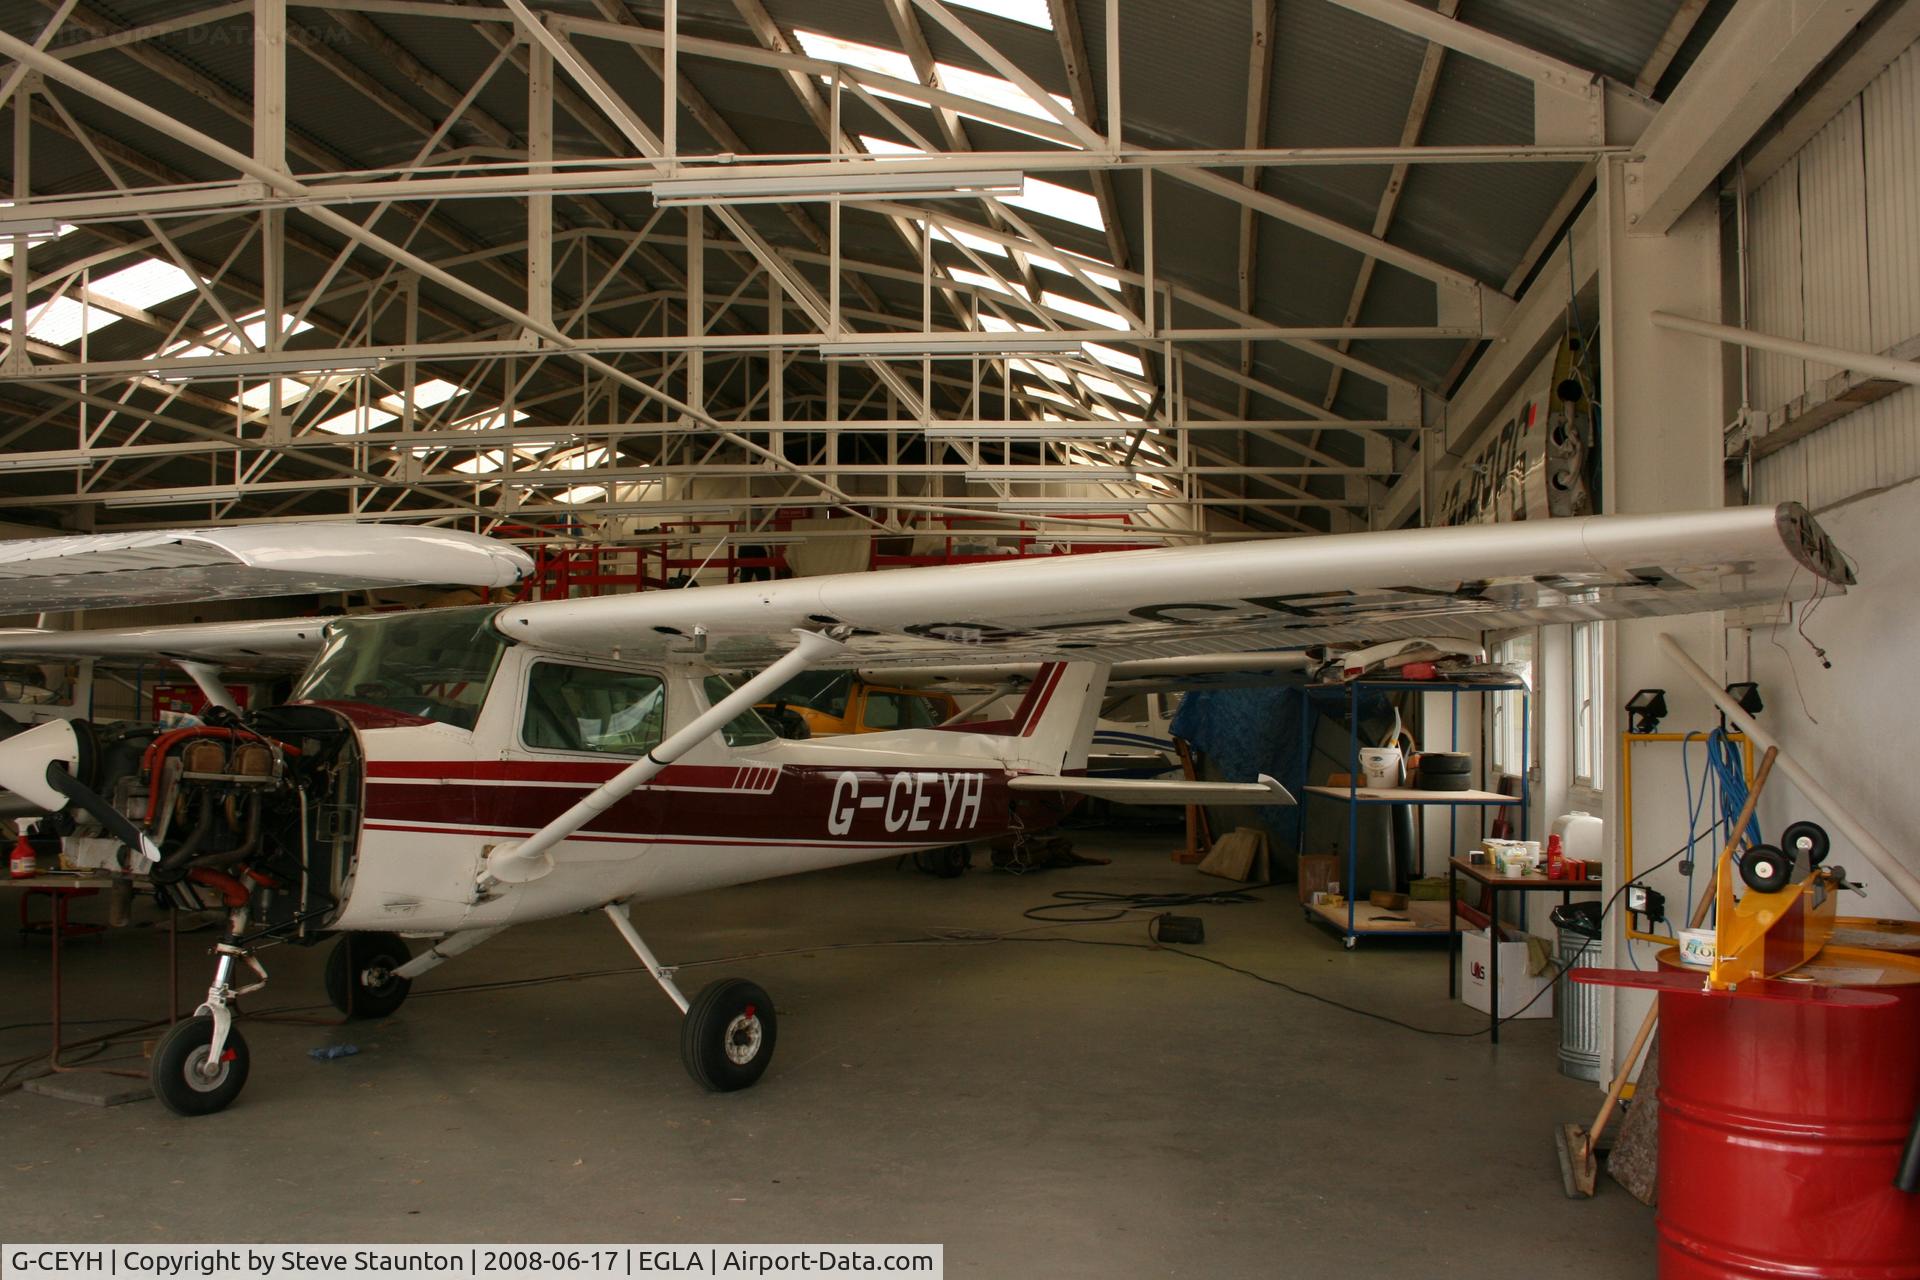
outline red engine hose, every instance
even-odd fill
[[[232,910],[246,906],[251,896],[248,888],[232,875],[208,868],[196,868],[188,872],[188,880],[214,888],[221,893],[224,904]]]

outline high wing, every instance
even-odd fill
[[[445,529],[317,522],[218,528],[79,535],[0,542],[0,617],[55,611],[422,584],[452,584],[494,588],[514,585],[532,571],[531,559],[517,548],[474,534]]]
[[[74,631],[27,629],[0,629],[0,658],[70,658],[127,659],[145,662],[179,660],[200,661],[265,670],[302,668],[321,647],[328,618],[298,618]]]
[[[1300,682],[1314,664],[1305,651],[1276,652],[1254,651],[1117,662],[1110,667],[1106,688],[1107,695],[1184,692],[1204,688],[1234,688]],[[861,667],[859,675],[870,684],[906,687],[929,687],[950,691],[1024,686],[1042,670],[1039,663],[964,664],[945,666]]]
[[[1108,662],[1478,632],[1524,625],[1690,613],[1749,606],[1837,591],[1854,580],[1843,556],[1802,506],[1787,504],[1675,514],[1590,517],[1156,549],[1009,563],[921,568],[518,605],[504,610],[497,623],[511,639],[555,650],[636,658],[680,653],[720,667],[761,667],[792,646],[794,629],[852,628],[845,650],[830,665],[1089,660]]]

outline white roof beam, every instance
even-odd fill
[[[1751,0],[1735,6],[1639,140],[1640,158],[1629,163],[1626,174],[1627,217],[1632,234],[1663,235],[1819,66],[1872,10],[1876,0]]]
[[[1410,0],[1328,0],[1337,5],[1532,81],[1535,87],[1535,137],[1539,142],[1585,142],[1598,145],[1613,141],[1632,142],[1649,121],[1651,106],[1642,94],[1597,74],[1486,30],[1469,25]]]

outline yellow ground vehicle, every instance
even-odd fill
[[[780,689],[774,698],[755,707],[774,729],[786,737],[815,736],[937,727],[959,713],[958,701],[948,693],[868,683],[852,671],[808,672]]]

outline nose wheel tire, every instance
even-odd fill
[[[1757,892],[1775,892],[1787,886],[1791,879],[1793,860],[1791,853],[1771,845],[1758,844],[1745,851],[1740,857],[1738,864],[1739,873],[1749,888]]]
[[[755,983],[736,978],[719,980],[705,987],[692,1001],[682,1022],[681,1046],[683,1063],[694,1080],[711,1092],[731,1092],[749,1087],[763,1075],[773,1054],[777,1032],[777,1020],[771,998]]]
[[[410,980],[391,976],[391,972],[412,958],[406,943],[396,935],[384,933],[347,933],[337,943],[327,959],[324,982],[328,999],[340,1013],[354,1019],[381,1019],[397,1011],[410,991]]]
[[[244,1086],[249,1070],[248,1047],[237,1027],[231,1028],[219,1062],[208,1062],[213,1035],[213,1018],[202,1014],[175,1024],[157,1043],[150,1065],[150,1085],[159,1101],[176,1115],[193,1116],[215,1113],[231,1104]]]

